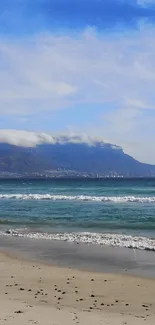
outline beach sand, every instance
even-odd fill
[[[91,325],[108,324],[115,325],[126,324],[131,325],[148,324],[155,325],[155,279],[142,278],[125,275],[116,275],[83,271],[67,268],[61,268],[36,262],[32,262],[0,253],[0,324],[23,325],[29,324],[52,325],[67,325],[76,324]]]

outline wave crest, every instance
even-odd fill
[[[152,251],[155,251],[155,239],[144,237],[126,235],[116,234],[93,233],[87,232],[82,232],[74,233],[76,232],[68,233],[51,233],[53,234],[45,233],[30,232],[28,233],[21,230],[23,229],[17,230],[12,230],[12,229],[5,232],[1,233],[2,235],[11,236],[24,237],[34,239],[56,240],[63,241],[80,243],[91,244],[96,244],[106,246],[112,246],[129,248],[136,249]]]
[[[104,202],[123,203],[150,203],[155,203],[155,197],[147,197],[127,196],[96,196],[78,195],[74,196],[66,195],[55,195],[47,193],[48,194],[0,194],[0,200],[4,199],[27,200],[45,200],[58,201],[56,200],[65,201],[85,201]]]

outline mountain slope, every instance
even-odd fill
[[[54,171],[61,170],[61,174],[63,175],[63,171],[73,171],[79,174],[84,173],[88,175],[96,174],[104,176],[112,176],[116,175],[131,176],[141,176],[146,177],[155,175],[155,166],[147,164],[140,163],[130,156],[124,153],[120,147],[100,142],[96,142],[95,144],[79,143],[74,143],[65,141],[63,142],[59,142],[48,144],[40,144],[35,147],[25,147],[12,145],[5,143],[0,143],[0,173],[2,174],[7,172],[11,173],[26,174],[49,174],[49,171]]]

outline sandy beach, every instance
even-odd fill
[[[114,325],[121,324],[155,324],[155,280],[122,275],[118,275],[81,271],[69,268],[61,268],[54,266],[31,262],[1,253],[0,256],[0,324],[23,324],[59,325],[82,324],[87,325],[110,324]]]

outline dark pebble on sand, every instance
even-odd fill
[[[20,314],[24,312],[20,310],[17,311],[15,311],[16,314]]]
[[[91,297],[95,297],[95,295],[93,294],[91,294]]]
[[[95,279],[91,279],[92,283],[94,280]]]
[[[23,291],[24,291],[24,288],[21,288],[18,290]]]

